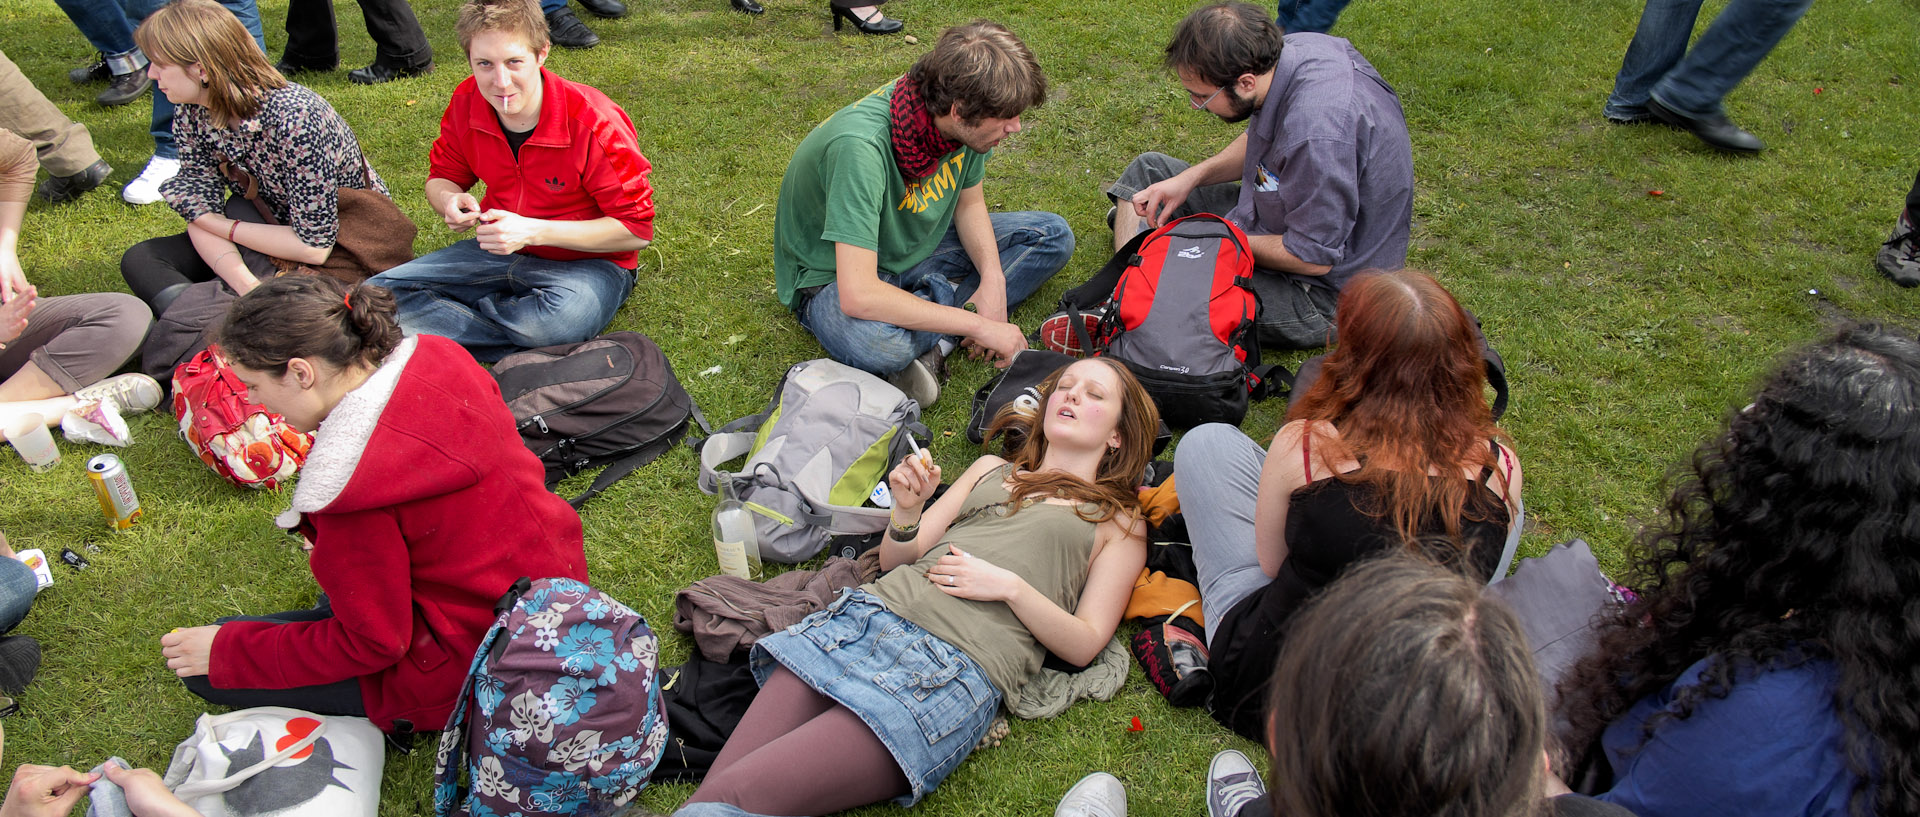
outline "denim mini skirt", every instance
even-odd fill
[[[758,683],[764,684],[778,662],[819,692],[858,714],[891,752],[911,786],[911,793],[893,801],[910,807],[933,789],[970,754],[991,726],[1002,696],[975,661],[943,640],[888,610],[879,598],[863,589],[846,589],[831,605],[784,630],[759,640],[752,651],[752,670]]]

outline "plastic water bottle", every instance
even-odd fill
[[[712,524],[715,550],[722,574],[756,580],[762,569],[762,562],[752,519],[752,513],[734,494],[733,481],[724,477],[721,482],[721,498],[714,511]]]

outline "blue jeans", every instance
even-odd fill
[[[899,371],[947,337],[937,332],[913,330],[882,322],[848,317],[841,308],[837,283],[830,283],[796,305],[796,318],[818,339],[830,358],[883,377]],[[1074,250],[1074,235],[1063,218],[1048,212],[1027,211],[990,214],[1004,276],[1009,310],[1026,299],[1065,265]],[[957,230],[951,227],[930,256],[902,275],[881,274],[880,279],[925,300],[952,308],[964,305],[979,286],[980,276],[960,242]]]
[[[1721,113],[1723,98],[1757,66],[1807,11],[1813,0],[1732,0],[1688,51],[1687,44],[1703,0],[1648,0],[1603,113],[1615,119],[1645,118],[1648,97],[1657,98],[1664,106],[1696,119]]]
[[[21,622],[27,614],[38,591],[37,579],[32,568],[16,559],[0,557],[0,635],[9,632]]]
[[[106,56],[116,56],[137,50],[132,34],[137,25],[167,0],[54,0],[94,48]],[[173,105],[156,87],[152,92],[152,110],[149,130],[155,142],[155,157],[178,158],[178,151],[172,135]],[[253,37],[264,53],[265,42],[256,0],[217,0],[234,14]]]
[[[1276,22],[1285,33],[1308,32],[1325,33],[1330,29],[1349,0],[1278,0]]]
[[[399,324],[408,332],[446,336],[462,345],[479,360],[491,362],[519,350],[583,341],[599,334],[612,320],[635,285],[635,273],[605,259],[555,261],[520,253],[503,256],[482,250],[475,239],[467,239],[374,276],[367,283],[389,289],[397,299]]]

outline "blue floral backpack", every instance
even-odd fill
[[[658,670],[658,641],[642,616],[601,592],[573,579],[555,578],[532,581],[522,577],[495,607],[499,616],[482,641],[461,694],[440,741],[435,766],[435,815],[477,817],[552,815],[591,817],[613,814],[632,800],[647,783],[667,742],[667,723]],[[467,786],[458,785],[462,767],[467,773]]]

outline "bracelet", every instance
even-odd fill
[[[236,220],[231,220],[229,231],[226,237],[229,242],[233,242],[237,227],[240,222]]]
[[[230,250],[217,256],[209,266],[210,267],[217,267],[220,261],[229,255],[239,255],[238,250]]]

